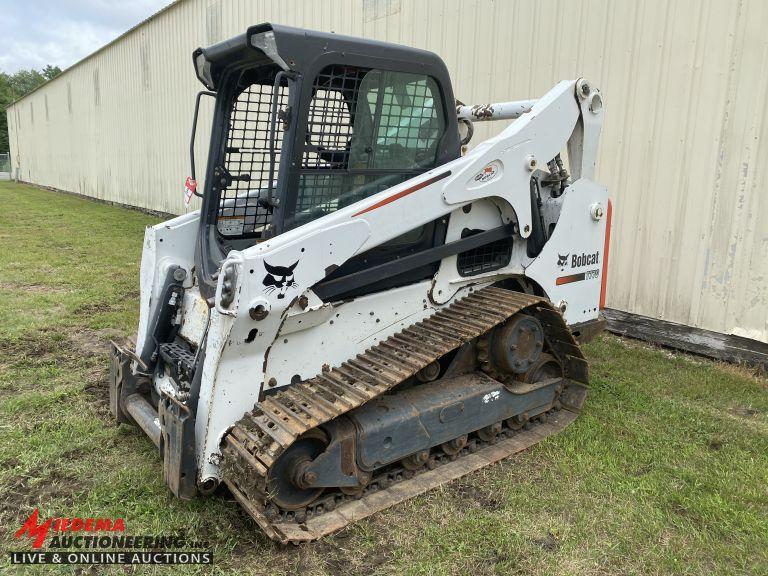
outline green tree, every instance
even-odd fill
[[[11,103],[25,95],[44,83],[56,77],[62,72],[58,66],[47,65],[40,71],[32,69],[28,70],[20,70],[13,74],[0,73],[0,153],[5,153],[9,151],[9,140],[6,109]]]
[[[5,153],[9,151],[7,120],[5,109],[11,101],[9,82],[8,75],[0,72],[0,153]]]

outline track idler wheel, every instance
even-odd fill
[[[495,365],[503,371],[508,373],[521,374],[528,372],[541,355],[544,347],[544,333],[542,325],[537,318],[523,313],[518,313],[511,317],[507,322],[495,329],[492,337],[491,354]]]
[[[304,476],[307,465],[324,452],[328,444],[328,440],[325,434],[319,430],[312,430],[292,444],[270,469],[268,479],[268,491],[271,502],[285,510],[298,510],[307,506],[320,496],[324,489],[307,487]]]

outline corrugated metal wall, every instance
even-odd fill
[[[529,0],[448,2],[441,0],[187,0],[177,3],[9,109],[13,161],[23,180],[160,211],[183,212],[182,183],[188,172],[187,148],[194,93],[200,88],[193,74],[191,50],[241,32],[250,24],[266,21],[387,40],[434,50],[444,58],[453,77],[456,96],[469,104],[540,96],[559,79],[585,76],[599,86],[605,95],[606,113],[598,175],[611,189],[615,205],[608,302],[614,308],[768,342],[768,198],[764,190],[768,178],[768,37],[763,29],[768,19],[768,3],[763,0]],[[475,142],[502,127],[480,126]],[[205,144],[201,144],[198,157],[203,161]]]

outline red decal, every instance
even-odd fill
[[[605,308],[606,290],[609,253],[612,218],[612,204],[610,199],[608,199],[606,221],[606,228],[604,240],[603,261],[599,306],[600,310]]]
[[[352,218],[374,210],[428,186],[449,176],[452,172],[448,171],[424,181],[391,196],[377,203],[354,214],[353,214]]]
[[[578,281],[585,280],[585,273],[579,273],[571,275],[559,277],[556,280],[556,285],[561,285]]]

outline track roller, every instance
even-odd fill
[[[440,445],[444,452],[449,455],[454,455],[460,452],[467,444],[468,436],[465,434],[451,440]]]
[[[492,442],[498,435],[502,429],[502,422],[498,422],[483,428],[477,431],[477,435],[483,440],[488,442]]]

